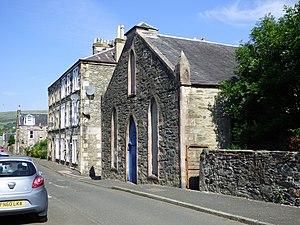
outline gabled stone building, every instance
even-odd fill
[[[48,89],[49,122],[48,135],[48,156],[52,161],[56,161],[76,169],[81,173],[87,175],[92,168],[98,176],[101,172],[101,96],[106,89],[112,75],[125,42],[124,37],[124,26],[118,26],[118,35],[115,41],[107,41],[99,39],[95,39],[93,46],[93,55],[79,60],[57,79]]]
[[[132,27],[126,34],[127,38],[123,51],[106,92],[103,97],[102,106],[102,176],[106,179],[117,179],[137,183],[156,183],[164,185],[180,187],[188,187],[194,168],[191,162],[196,159],[199,163],[199,153],[204,148],[225,148],[231,143],[230,128],[230,121],[222,116],[216,97],[219,91],[219,85],[221,81],[228,80],[233,77],[236,64],[234,57],[235,46],[213,43],[200,40],[173,37],[159,34],[157,29],[145,23]]]
[[[20,109],[17,110],[16,130],[15,147],[14,154],[21,155],[25,155],[24,149],[32,146],[38,142],[42,140],[45,140],[47,136],[47,113],[33,113],[35,112],[27,113],[22,113]]]

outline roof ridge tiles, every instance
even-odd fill
[[[205,40],[205,41],[199,39],[191,38],[180,37],[176,36],[161,34],[157,34],[157,36],[159,36],[171,38],[186,40],[190,41],[201,42],[211,44],[213,44],[226,46],[235,47],[239,47],[236,45],[234,45],[222,43],[214,42]]]

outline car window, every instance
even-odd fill
[[[9,176],[13,177],[26,176],[31,176],[36,173],[35,167],[32,164],[32,163],[25,161],[1,161],[0,164],[0,177]]]

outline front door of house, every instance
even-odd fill
[[[129,132],[128,151],[128,181],[135,183],[137,183],[137,175],[136,156],[136,128],[135,123],[133,118],[131,118],[129,128]]]

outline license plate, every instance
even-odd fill
[[[8,208],[19,207],[23,207],[25,205],[24,201],[8,201],[4,202],[0,202],[0,208]]]

